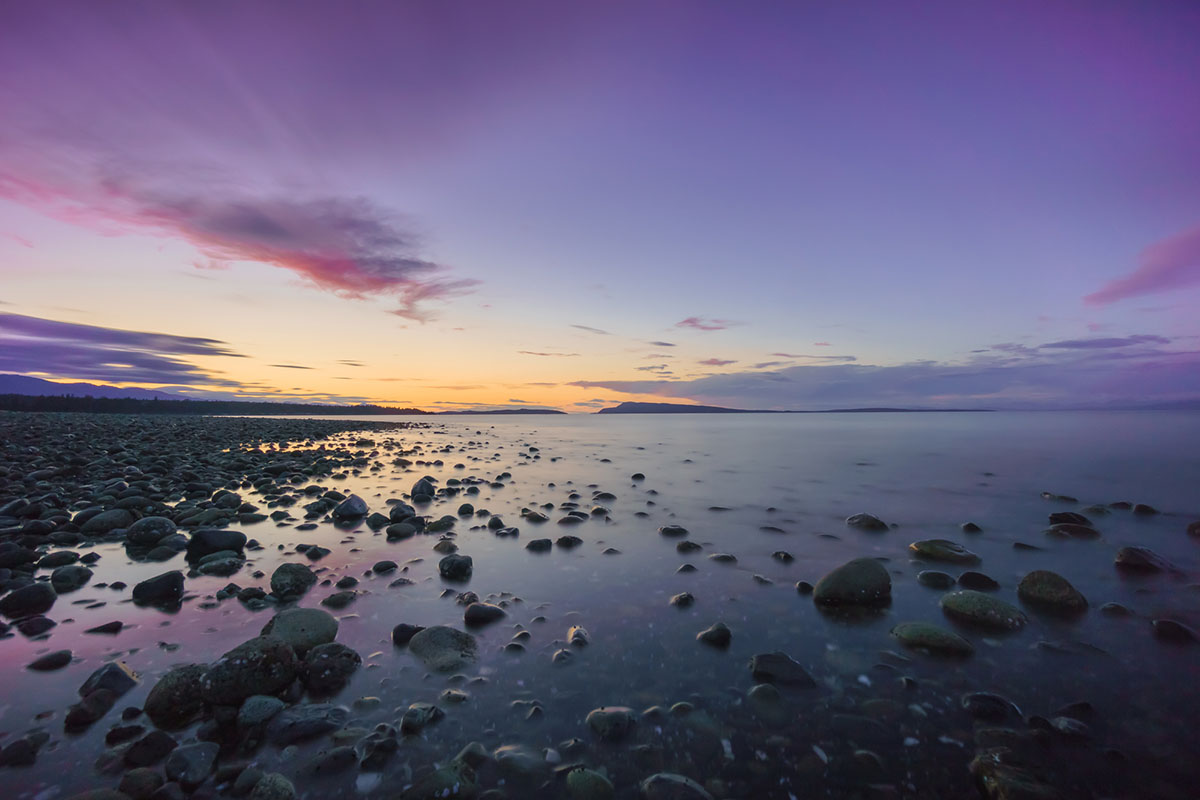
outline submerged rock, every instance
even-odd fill
[[[1122,547],[1116,554],[1115,564],[1119,569],[1136,572],[1152,572],[1173,571],[1175,566],[1149,548],[1137,546]]]
[[[1082,594],[1066,579],[1056,573],[1046,570],[1036,570],[1023,577],[1017,588],[1018,596],[1022,602],[1042,610],[1070,614],[1077,614],[1086,610],[1088,603]]]
[[[909,549],[919,557],[924,559],[959,564],[977,565],[980,561],[978,556],[955,542],[943,539],[929,539],[914,542],[909,545]]]
[[[750,664],[752,675],[756,681],[780,685],[803,687],[814,687],[816,682],[803,667],[789,656],[782,652],[777,652],[758,654],[752,657]]]
[[[846,563],[827,574],[816,584],[813,595],[814,602],[827,605],[883,605],[891,601],[891,578],[886,568],[875,558],[858,558]]]
[[[947,616],[960,622],[983,628],[1002,631],[1018,630],[1028,622],[1025,614],[1015,607],[990,595],[972,590],[961,590],[944,595],[939,603]]]
[[[953,587],[956,583],[956,579],[951,575],[944,572],[933,570],[922,570],[917,575],[917,580],[920,584],[929,588],[941,590],[947,590]]]
[[[623,739],[632,731],[636,723],[636,717],[631,708],[619,706],[596,708],[587,714],[586,722],[593,732],[603,740],[613,742]]]
[[[892,629],[891,634],[907,647],[939,655],[960,656],[970,656],[975,650],[970,642],[953,632],[929,623],[919,622],[911,622],[898,625]]]

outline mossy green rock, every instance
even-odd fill
[[[967,656],[972,654],[974,649],[970,642],[953,632],[929,623],[911,622],[898,625],[890,632],[906,647],[941,655],[954,656]]]
[[[980,560],[977,555],[958,544],[949,540],[941,539],[931,539],[912,542],[908,548],[919,557],[924,559],[959,564],[978,564]]]
[[[1066,579],[1056,573],[1046,570],[1036,570],[1026,575],[1019,584],[1017,590],[1020,600],[1029,605],[1043,610],[1068,614],[1076,614],[1084,612],[1088,605],[1086,598]]]
[[[1008,631],[1020,629],[1027,623],[1027,616],[1014,606],[982,592],[971,590],[962,590],[944,595],[941,599],[940,604],[946,616],[960,622],[991,630]]]
[[[877,605],[889,603],[891,596],[891,580],[888,571],[878,560],[871,558],[859,558],[846,563],[827,574],[816,585],[814,591],[814,602],[826,605]]]
[[[603,775],[593,770],[582,768],[571,771],[567,776],[566,782],[569,793],[573,800],[610,800],[614,797],[615,791],[613,784]]]

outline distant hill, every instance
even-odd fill
[[[516,409],[478,410],[455,410],[436,412],[432,412],[438,415],[546,415],[548,414],[558,415],[567,413],[560,410],[554,409],[531,408],[527,409]]]
[[[124,388],[86,383],[61,383],[33,377],[11,374],[0,374],[0,394],[24,395],[53,397],[60,396],[74,397],[151,399],[166,400],[186,399],[181,396],[156,390],[133,388]]]
[[[922,409],[879,407],[872,407],[818,410],[786,411],[740,409],[711,406],[672,403],[624,402],[617,406],[598,410],[596,414],[713,414],[736,413],[771,414],[778,413],[787,414],[838,413],[913,413],[936,412],[985,412],[993,409]]]

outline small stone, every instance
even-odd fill
[[[799,664],[784,653],[777,651],[772,653],[758,654],[752,657],[750,667],[753,677],[756,681],[780,685],[803,687],[814,687],[816,683],[809,673]]]
[[[992,596],[981,592],[970,590],[963,590],[943,595],[940,604],[945,614],[955,620],[987,629],[1002,631],[1016,630],[1024,626],[1027,620],[1025,614],[1015,607]]]
[[[468,605],[464,612],[464,621],[466,625],[472,627],[485,625],[507,616],[507,612],[501,607],[489,603],[475,602]]]
[[[419,626],[406,623],[400,623],[393,628],[392,635],[392,641],[397,646],[403,646],[407,645],[413,636],[421,631],[425,630],[425,626]]]
[[[872,558],[859,558],[848,562],[830,572],[818,581],[813,594],[814,602],[824,605],[883,605],[889,603],[891,598],[891,580],[886,568],[877,560]]]
[[[26,668],[30,670],[43,672],[54,671],[62,668],[70,664],[72,657],[72,652],[69,650],[59,650],[41,656],[28,664]]]
[[[1046,570],[1036,570],[1023,577],[1018,586],[1018,597],[1026,604],[1045,611],[1072,614],[1080,613],[1086,610],[1088,603],[1082,594],[1068,581],[1056,573]]]
[[[472,575],[473,562],[470,556],[452,554],[444,557],[439,563],[439,573],[443,579],[453,581],[466,581]]]
[[[729,647],[732,637],[731,630],[723,622],[718,622],[696,635],[698,640],[717,648],[722,649]]]
[[[588,713],[586,722],[593,732],[603,740],[613,742],[622,740],[632,731],[636,723],[636,718],[631,708],[619,706],[610,706],[595,709]]]
[[[970,642],[957,634],[932,624],[920,622],[911,622],[898,625],[892,629],[891,634],[907,647],[939,655],[960,656],[972,655],[974,649]]]
[[[924,570],[917,573],[917,581],[923,586],[938,590],[947,590],[953,587],[956,583],[955,578],[951,575],[944,572],[933,570]]]
[[[929,539],[914,542],[909,545],[909,549],[919,557],[924,559],[959,564],[977,564],[980,560],[978,556],[957,543],[943,539]]]
[[[688,592],[684,592],[675,595],[670,598],[669,603],[672,606],[683,608],[687,608],[694,604],[695,600],[694,596]]]

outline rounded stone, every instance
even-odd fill
[[[275,694],[287,688],[297,676],[298,665],[295,653],[287,642],[275,636],[261,636],[250,640],[229,651],[209,669],[202,680],[203,694],[206,701],[215,705],[239,705],[248,697],[258,694]]]
[[[955,542],[943,539],[930,539],[913,542],[909,545],[909,549],[917,556],[924,559],[949,563],[973,565],[979,563],[980,559],[977,555]]]
[[[272,593],[283,598],[294,598],[302,595],[317,583],[317,577],[308,565],[290,562],[282,564],[273,572],[270,582]]]
[[[586,722],[591,730],[604,741],[614,742],[625,738],[633,729],[636,723],[636,718],[632,709],[621,706],[610,706],[595,709],[588,713]]]
[[[991,630],[1008,631],[1020,629],[1028,622],[1025,614],[1015,607],[990,595],[972,590],[961,590],[944,595],[941,599],[940,604],[946,616],[960,622]]]
[[[1018,596],[1022,602],[1042,610],[1070,614],[1077,614],[1086,610],[1088,605],[1087,600],[1066,578],[1047,570],[1036,570],[1023,577],[1017,588]]]
[[[448,672],[456,670],[473,663],[477,657],[477,647],[474,637],[467,633],[447,626],[433,626],[419,631],[410,638],[408,645],[411,652],[424,663],[426,667],[436,672]]]
[[[332,642],[336,639],[339,626],[338,621],[326,611],[312,608],[293,608],[278,612],[262,629],[260,634],[278,637],[289,644],[295,651],[298,656],[303,657],[311,648]]]
[[[173,730],[185,727],[204,711],[205,705],[203,687],[203,679],[209,669],[204,665],[192,664],[174,668],[162,676],[148,694],[143,707],[147,715],[155,725],[166,730]]]
[[[813,596],[815,602],[825,605],[880,605],[888,603],[891,597],[891,580],[887,569],[875,558],[858,558],[844,564],[822,577],[815,586]]]
[[[891,634],[907,647],[939,655],[962,656],[972,655],[974,649],[970,642],[953,632],[932,624],[920,622],[911,622],[898,625],[892,629]]]

